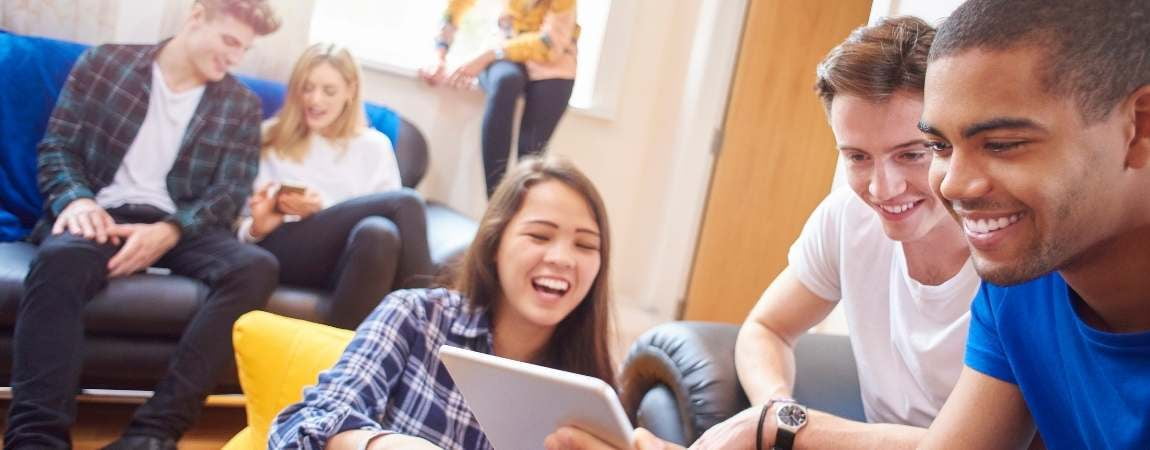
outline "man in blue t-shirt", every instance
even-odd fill
[[[921,127],[935,153],[931,184],[964,227],[977,271],[987,282],[974,302],[963,374],[922,445],[927,448],[1024,448],[1037,430],[1048,448],[1150,448],[1150,44],[1150,3],[1145,0],[968,0],[939,29],[930,54]]]

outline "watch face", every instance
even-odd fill
[[[807,413],[801,406],[793,404],[783,405],[777,414],[778,419],[784,424],[791,427],[797,427],[805,423],[807,419]]]

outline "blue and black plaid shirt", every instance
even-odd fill
[[[156,45],[103,45],[87,50],[74,65],[50,118],[45,135],[38,148],[38,182],[45,199],[44,213],[32,236],[43,238],[63,208],[77,198],[94,198],[97,192],[111,183],[146,116],[152,83],[152,64],[163,43]],[[185,132],[178,155],[166,179],[167,187],[177,210],[168,220],[179,226],[185,237],[212,229],[230,229],[250,192],[258,168],[261,110],[259,98],[229,74],[222,81],[208,83],[201,100]]]
[[[281,412],[274,422],[269,438],[269,448],[323,449],[331,437],[343,431],[360,429],[391,432],[423,438],[445,449],[483,450],[491,446],[438,356],[438,348],[444,344],[486,353],[492,352],[492,338],[486,309],[471,309],[461,294],[444,289],[398,291],[388,295],[358,329],[356,335],[334,367],[321,373],[317,385],[305,389],[303,400]]]

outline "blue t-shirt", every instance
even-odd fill
[[[1060,274],[1053,273],[1026,283],[1004,288],[984,282],[972,305],[972,315],[965,359],[966,365],[979,372],[1018,386],[1048,448],[1085,449],[1150,449],[1150,332],[1119,334],[1103,332],[1089,326],[1080,319],[1074,308],[1070,290]]]

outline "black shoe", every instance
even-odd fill
[[[106,446],[101,450],[177,450],[176,440],[169,438],[165,438],[143,435],[126,435]]]

